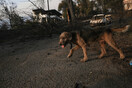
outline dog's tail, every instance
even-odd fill
[[[131,25],[127,25],[121,28],[117,28],[111,29],[111,31],[116,32],[127,32],[129,30],[130,26]]]

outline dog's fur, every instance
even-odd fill
[[[67,58],[71,57],[74,51],[81,47],[83,51],[84,57],[84,58],[80,60],[83,62],[84,62],[88,60],[87,54],[86,45],[89,45],[91,42],[98,41],[101,47],[101,55],[100,53],[99,58],[102,58],[106,53],[105,46],[105,42],[109,45],[119,53],[121,59],[124,59],[125,57],[121,49],[117,48],[117,47],[112,37],[112,32],[123,32],[127,31],[130,26],[131,25],[127,25],[121,28],[110,29],[106,28],[97,28],[98,31],[94,31],[93,29],[87,29],[76,32],[65,32],[61,33],[60,38],[59,44],[63,46],[63,48],[69,43],[71,44],[72,43],[76,45],[75,47],[71,49],[67,57],[69,57]]]

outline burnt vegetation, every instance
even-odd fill
[[[86,26],[90,26],[89,23],[89,21],[83,21],[90,19],[93,15],[98,14],[112,14],[113,25],[114,24],[116,24],[115,27],[120,26],[122,26],[122,24],[130,24],[131,26],[131,20],[128,18],[131,18],[132,12],[131,10],[127,11],[128,10],[124,10],[123,1],[124,0],[116,0],[112,1],[106,0],[78,0],[74,1],[70,0],[62,0],[59,5],[58,8],[59,11],[62,11],[62,15],[64,18],[64,20],[55,22],[56,21],[51,20],[47,22],[38,22],[34,21],[34,19],[30,14],[31,20],[26,20],[25,22],[25,19],[19,16],[17,9],[16,11],[17,6],[14,2],[10,3],[10,8],[5,0],[1,0],[0,2],[0,6],[2,7],[0,10],[1,15],[0,16],[0,21],[2,21],[3,22],[0,27],[0,40],[1,42],[4,41],[11,39],[19,38],[38,38],[47,36],[51,37],[53,33],[54,34],[59,34],[64,31],[80,30],[82,27]],[[39,0],[42,5],[41,1],[42,2],[44,2],[44,0]],[[3,21],[8,18],[8,22]]]

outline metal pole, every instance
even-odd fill
[[[47,0],[47,1],[48,11],[49,9],[49,0]]]
[[[50,22],[50,13],[46,14],[48,15],[47,21]],[[47,0],[48,12],[49,10],[49,0]]]

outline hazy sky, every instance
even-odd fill
[[[20,14],[21,12],[21,16],[23,12],[27,13],[31,13],[33,8],[34,9],[36,8],[27,0],[8,0],[6,1],[11,1],[16,3],[17,5],[17,9]],[[60,0],[49,0],[49,5],[50,9],[54,9],[58,10],[58,4],[62,1]],[[45,0],[45,10],[47,10],[47,0]],[[30,0],[34,2],[35,1],[37,0]]]

